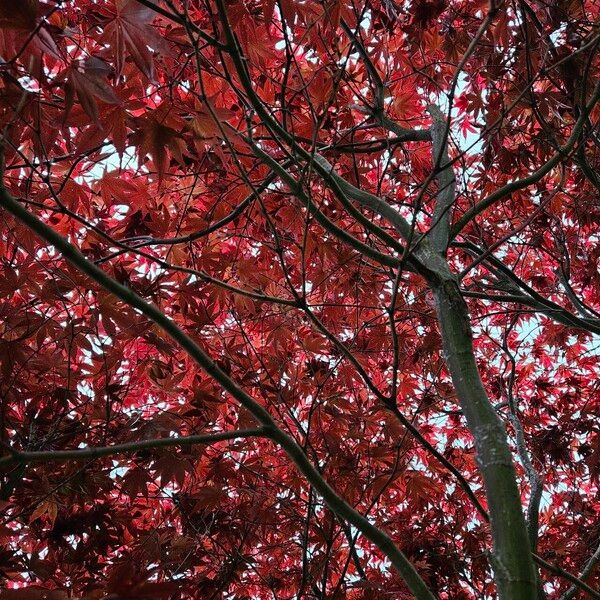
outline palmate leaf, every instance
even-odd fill
[[[120,77],[124,70],[126,58],[130,56],[138,68],[150,81],[154,81],[154,61],[152,49],[157,50],[163,46],[162,40],[151,24],[154,15],[153,11],[134,0],[115,0],[114,18],[105,26],[101,41],[109,44],[113,50],[115,60],[116,76]]]
[[[111,69],[105,62],[97,58],[91,57],[83,61],[74,63],[65,75],[66,79],[65,88],[66,104],[65,119],[73,106],[75,94],[82,108],[89,117],[98,124],[99,121],[98,99],[107,104],[119,104],[120,100],[112,87],[107,81],[107,77],[110,73]]]

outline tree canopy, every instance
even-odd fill
[[[0,5],[0,600],[251,599],[480,599],[599,598],[600,373],[598,367],[600,323],[600,2],[589,0],[3,0]]]

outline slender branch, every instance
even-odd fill
[[[567,296],[581,317],[588,320],[589,318],[596,319],[600,318],[600,314],[596,311],[588,306],[580,299],[576,295],[563,269],[564,268],[557,268],[556,274]]]
[[[369,56],[364,46],[357,36],[342,18],[340,24],[342,28],[354,45],[365,64],[367,72],[375,91],[375,100],[376,104],[373,111],[376,114],[384,111],[384,105],[385,86],[375,66]]]
[[[284,182],[289,186],[292,191],[307,207],[318,223],[341,240],[346,242],[358,252],[386,266],[397,267],[400,261],[396,257],[379,252],[356,238],[343,229],[339,227],[324,215],[312,201],[308,195],[304,193],[299,182],[292,176],[273,158],[261,149],[255,144],[248,140],[256,156],[262,160],[270,168],[279,175]]]
[[[595,591],[583,582],[592,572],[595,567],[600,561],[600,543],[594,553],[590,558],[584,567],[579,578],[572,579],[571,580],[574,585],[561,596],[560,600],[571,600],[575,595],[577,591],[577,588],[584,589],[592,598],[600,598],[600,593]]]
[[[550,318],[566,325],[586,330],[595,334],[600,334],[600,319],[582,318],[569,312],[561,306],[545,298],[520,278],[498,259],[491,254],[486,257],[486,266],[492,270],[506,285],[506,289],[512,293],[493,296],[479,292],[463,291],[464,296],[478,297],[501,301],[518,302],[534,308],[546,315]],[[471,242],[458,242],[454,241],[452,246],[465,248],[469,252],[480,255],[486,252]],[[520,294],[518,290],[523,290],[527,295]]]
[[[154,3],[149,0],[135,0],[140,4],[150,9],[156,13],[171,21],[180,25],[185,25],[186,21],[182,15],[170,12]],[[205,41],[212,46],[214,46],[220,49],[226,49],[226,46],[211,36],[194,24],[190,24],[191,29]]]
[[[544,482],[542,477],[533,465],[530,452],[526,443],[524,430],[518,412],[517,399],[513,393],[516,376],[516,360],[508,345],[508,330],[503,339],[502,348],[509,360],[510,370],[506,391],[509,411],[509,419],[514,430],[518,455],[527,475],[530,491],[527,509],[527,521],[528,533],[532,552],[536,552],[539,527],[539,509],[543,491]]]
[[[179,437],[159,438],[135,441],[110,446],[92,447],[64,450],[20,451],[2,444],[10,454],[0,458],[0,466],[13,463],[29,463],[72,460],[74,461],[94,459],[119,454],[125,454],[145,450],[177,446],[185,446],[205,444],[212,444],[227,440],[251,437],[269,437],[268,430],[263,428],[250,429],[209,434],[199,434]]]
[[[542,568],[545,570],[571,582],[575,588],[577,588],[588,594],[591,598],[600,599],[600,593],[595,590],[579,578],[571,573],[556,565],[548,562],[536,554],[533,554],[534,561]],[[568,600],[563,598],[562,598],[559,600]]]
[[[362,205],[374,211],[389,222],[404,239],[408,238],[410,234],[410,225],[392,206],[377,196],[361,189],[348,182],[335,171],[333,167],[326,159],[319,155],[315,155],[314,159],[315,163],[320,169],[320,173],[337,185],[343,194],[356,201]]]
[[[184,236],[176,236],[168,238],[146,238],[130,248],[133,250],[143,247],[159,245],[172,245],[184,243],[189,243],[206,236],[220,229],[236,219],[252,202],[260,193],[265,191],[275,178],[273,173],[235,208],[229,214],[203,229]],[[97,261],[98,264],[108,261],[128,251],[127,249],[123,248]],[[128,239],[126,240],[120,240],[120,243],[126,243],[133,240]]]

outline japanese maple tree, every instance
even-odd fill
[[[586,0],[4,0],[0,4],[0,401],[0,599],[321,599],[600,598],[599,438],[600,226],[600,1]]]

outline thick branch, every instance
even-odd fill
[[[523,515],[515,471],[505,429],[490,403],[480,377],[474,355],[468,310],[456,283],[451,277],[442,284],[435,286],[433,290],[440,324],[446,361],[464,414],[474,438],[479,466],[484,481],[488,503],[494,548],[492,559],[499,598],[505,600],[532,600],[536,598],[536,579],[525,521]]]
[[[437,176],[438,188],[437,200],[434,208],[432,225],[430,231],[431,244],[436,251],[444,254],[448,246],[451,217],[451,208],[455,199],[455,178],[448,154],[446,117],[436,105],[430,105],[427,110],[432,115],[433,122],[431,129],[433,165],[439,164],[439,172]]]

